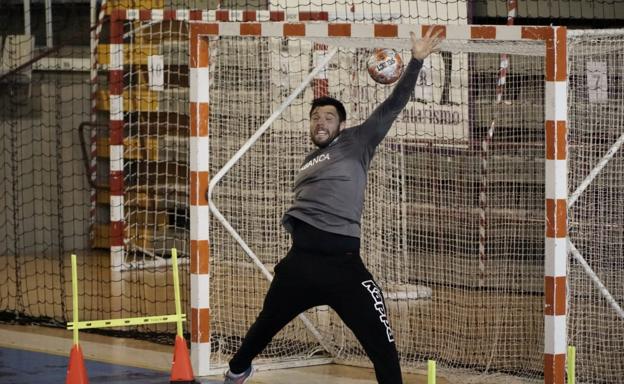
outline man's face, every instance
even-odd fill
[[[344,121],[339,123],[339,116],[336,108],[332,105],[328,105],[324,106],[320,106],[313,110],[310,117],[310,137],[314,144],[321,148],[326,146],[334,140],[345,127],[346,123]]]

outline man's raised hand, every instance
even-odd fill
[[[439,45],[443,38],[439,36],[441,36],[443,29],[439,28],[430,27],[427,31],[425,35],[420,39],[416,38],[415,32],[410,32],[411,39],[412,43],[412,55],[414,59],[422,60],[428,56],[433,52],[437,52],[439,49]]]

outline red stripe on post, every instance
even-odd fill
[[[555,45],[552,38],[546,39],[546,47],[545,70],[545,81],[555,81],[556,64],[556,56]]]
[[[109,182],[110,194],[118,196],[123,194],[124,178],[123,171],[110,171],[109,176]]]
[[[191,341],[195,343],[206,343],[210,341],[210,315],[209,308],[191,308]]]
[[[176,10],[174,9],[165,9],[163,13],[163,20],[176,20],[177,16]]]
[[[209,44],[208,39],[201,37],[194,41],[197,41],[196,50],[197,48],[197,54],[196,59],[197,57],[198,68],[207,68],[210,63],[209,48]]]
[[[110,16],[111,22],[118,22],[121,20],[126,20],[127,18],[126,13],[126,9],[120,8],[113,8],[111,11]]]
[[[327,21],[328,19],[328,12],[324,11],[303,11],[299,13],[299,20],[302,21]]]
[[[565,354],[559,354],[555,355],[551,354],[544,354],[544,384],[565,384]]]
[[[567,80],[567,29],[564,27],[557,27],[555,31],[555,40],[556,44],[555,53],[556,63],[554,71],[554,81],[563,81]]]
[[[545,76],[546,81],[565,81],[567,77],[566,28],[558,28],[555,30],[551,28],[548,28],[548,32],[543,31],[540,35],[546,43],[546,59],[545,63],[546,77]]]
[[[208,201],[206,197],[206,194],[208,190],[209,177],[209,173],[204,171],[199,172],[197,171],[191,171],[190,174],[191,184],[190,199],[190,203],[193,205],[208,206]]]
[[[351,35],[351,24],[343,23],[337,23],[333,24],[328,24],[328,36],[341,36],[350,37]]]
[[[123,19],[119,19],[119,20],[115,19],[111,18],[110,27],[110,44],[123,44],[123,24],[120,20],[124,20]]]
[[[244,10],[242,14],[243,20],[243,22],[248,22],[257,21],[257,12],[252,10]]]
[[[561,316],[566,314],[566,296],[567,292],[566,285],[566,276],[545,276],[545,290],[544,294],[545,300],[544,314],[551,316]]]
[[[270,21],[284,21],[285,19],[285,15],[283,11],[270,11],[269,17]]]
[[[261,27],[260,23],[241,23],[240,26],[240,34],[243,36],[260,36],[261,34]]]
[[[565,238],[567,235],[567,201],[564,199],[546,199],[546,236],[549,238]]]
[[[216,16],[216,20],[218,21],[222,21],[226,22],[229,21],[229,11],[227,10],[218,10],[215,12]]]
[[[432,34],[436,32],[440,31],[440,38],[445,38],[446,36],[446,28],[445,26],[437,25],[425,25],[421,27],[421,32],[422,36],[425,36],[430,29],[433,29]]]
[[[189,14],[189,19],[193,21],[198,21],[202,20],[203,16],[203,12],[200,10],[191,10]]]
[[[208,240],[191,240],[190,245],[190,262],[191,260],[190,272],[194,274],[209,274],[210,245]]]
[[[523,39],[538,40],[543,40],[546,44],[546,61],[545,65],[546,73],[546,81],[554,81],[555,77],[555,69],[556,59],[554,41],[554,31],[552,27],[522,27],[521,32],[521,36]]]
[[[189,134],[193,137],[207,137],[208,135],[209,104],[205,103],[201,103],[191,102],[190,105],[191,118],[190,125],[191,133]]]
[[[375,37],[397,37],[398,35],[398,26],[393,24],[375,24],[374,27],[374,33]]]
[[[110,223],[110,232],[109,237],[111,246],[124,246],[124,228],[125,226],[123,221],[115,221]]]
[[[546,134],[546,160],[565,160],[567,157],[567,125],[565,121],[556,121],[548,120],[545,122]]]
[[[140,10],[139,11],[139,20],[145,21],[146,20],[151,20],[152,16],[152,10],[148,9],[142,9]]]
[[[122,95],[124,86],[123,81],[123,70],[109,70],[109,95]]]
[[[288,23],[283,25],[283,31],[284,37],[295,36],[305,36],[305,24],[301,23]]]
[[[109,145],[123,145],[123,134],[124,120],[109,120]]]
[[[470,28],[471,32],[471,38],[476,39],[495,39],[496,37],[496,27],[492,26],[474,26]]]
[[[521,38],[523,39],[536,40],[540,40],[545,41],[552,38],[553,34],[553,31],[551,27],[521,27]]]
[[[201,37],[201,35],[219,35],[219,23],[202,24],[192,23],[191,26],[191,36],[190,40],[191,44],[190,51],[190,67],[193,68],[208,67],[209,63],[208,46],[209,45],[208,40]]]

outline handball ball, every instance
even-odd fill
[[[389,84],[393,83],[399,79],[403,71],[403,62],[400,55],[394,49],[377,49],[369,58],[367,62],[367,66],[369,74],[374,81],[381,84]]]

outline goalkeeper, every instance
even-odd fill
[[[382,293],[360,258],[360,224],[368,170],[376,148],[386,135],[394,121],[406,105],[413,90],[424,59],[432,52],[436,51],[442,37],[431,28],[421,40],[411,34],[412,58],[390,96],[376,108],[368,119],[358,126],[346,129],[346,111],[341,101],[328,97],[316,98],[311,105],[309,133],[312,141],[318,148],[306,156],[294,182],[294,202],[281,221],[292,237],[292,246],[288,253],[275,267],[275,275],[265,298],[262,310],[230,362],[224,384],[241,384],[253,374],[252,359],[260,353],[280,330],[299,314],[314,306],[329,305],[353,332],[373,363],[378,383],[397,384],[402,382],[399,360]]]

